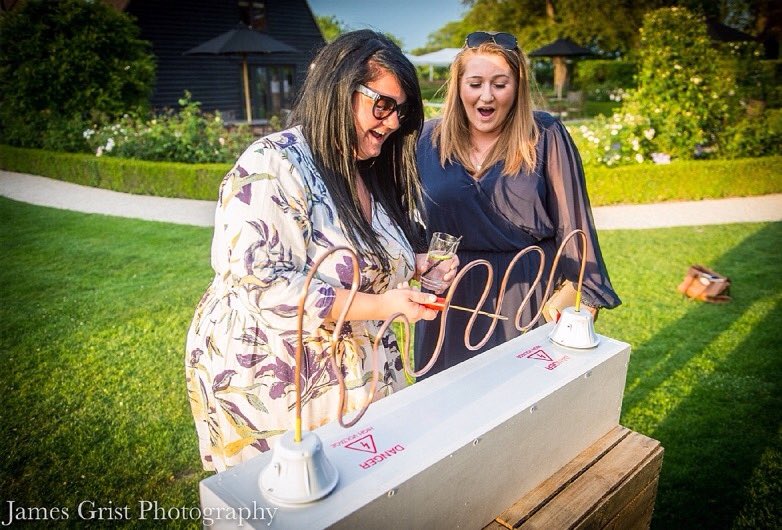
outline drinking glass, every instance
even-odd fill
[[[426,268],[421,277],[421,284],[424,288],[435,291],[442,289],[443,285],[443,277],[450,270],[451,266],[450,261],[454,256],[461,238],[458,238],[449,234],[441,232],[435,232],[430,242],[427,257],[427,263]]]

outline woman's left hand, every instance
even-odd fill
[[[449,288],[457,273],[460,263],[458,256],[454,255],[452,259],[448,260],[450,267],[443,277],[441,287],[433,292],[438,294],[442,293]],[[420,253],[415,255],[416,265],[416,269],[415,278],[420,279],[421,275],[428,269],[427,253]]]

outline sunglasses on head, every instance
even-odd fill
[[[381,120],[385,119],[396,111],[399,122],[403,121],[409,110],[409,105],[406,103],[400,105],[391,97],[381,95],[363,84],[359,84],[355,90],[373,100],[373,115],[376,119]]]
[[[465,46],[469,48],[475,48],[485,43],[490,42],[498,45],[507,50],[518,50],[518,45],[516,37],[512,34],[501,32],[488,32],[480,31],[471,33],[465,38]]]

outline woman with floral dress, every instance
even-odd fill
[[[204,469],[221,471],[269,449],[276,437],[293,427],[295,350],[297,341],[297,305],[312,265],[335,246],[348,246],[359,256],[360,289],[348,311],[338,348],[347,391],[347,411],[359,409],[368,400],[385,396],[405,386],[399,348],[391,331],[384,332],[379,352],[380,382],[373,397],[368,395],[372,373],[372,346],[383,321],[398,311],[412,321],[435,318],[436,313],[420,304],[433,301],[434,296],[405,287],[405,282],[425,265],[424,245],[415,222],[421,199],[414,150],[424,114],[415,70],[398,47],[380,33],[364,30],[345,34],[323,48],[314,61],[290,119],[294,127],[257,140],[240,157],[220,186],[211,256],[215,276],[197,308],[188,336],[185,364],[188,393],[196,425]],[[301,379],[303,427],[312,430],[337,418],[340,392],[327,350],[337,318],[345,305],[353,275],[349,253],[337,251],[326,257],[310,284],[304,308]]]

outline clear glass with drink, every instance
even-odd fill
[[[426,268],[421,276],[421,286],[429,290],[436,291],[443,289],[443,277],[451,268],[451,260],[454,256],[461,238],[458,238],[449,234],[441,232],[435,232],[431,239],[427,255],[427,261]]]

